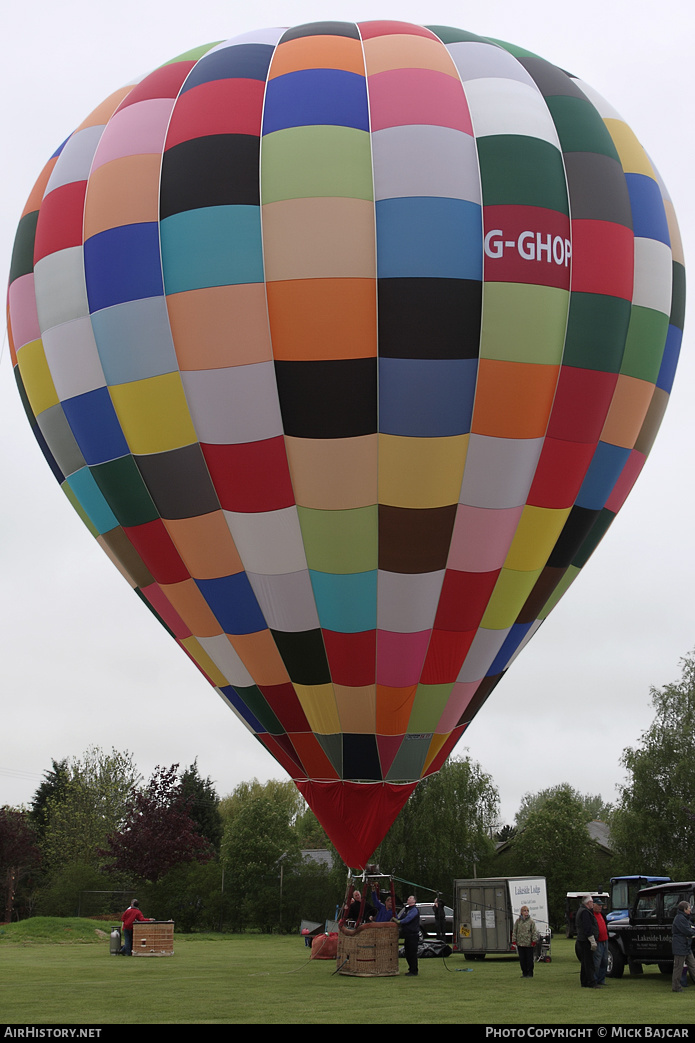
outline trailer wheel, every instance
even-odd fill
[[[618,945],[613,941],[609,940],[608,947],[608,955],[607,976],[613,978],[622,978],[624,971],[625,959]]]
[[[631,975],[639,975],[643,974],[643,964],[640,962],[636,962],[632,960],[628,961],[629,971]]]
[[[661,974],[671,977],[673,972],[673,962],[658,962],[658,968]]]

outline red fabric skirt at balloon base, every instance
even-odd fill
[[[316,959],[335,960],[338,946],[338,935],[336,931],[329,934],[321,934],[312,939],[311,952],[310,959],[315,960]]]
[[[407,784],[340,782],[316,782],[308,780],[295,781],[298,788],[332,841],[346,865],[355,868],[364,868],[417,785],[416,781]]]

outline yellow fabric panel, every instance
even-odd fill
[[[638,173],[646,175],[656,180],[654,170],[648,157],[631,128],[621,120],[607,117],[604,121],[616,147],[622,165],[626,173]]]
[[[109,391],[126,439],[131,450],[135,455],[157,453],[182,447],[197,442],[195,430],[191,419],[179,373],[175,372],[111,387]]]
[[[293,685],[310,727],[314,733],[323,734],[340,734],[341,728],[333,685],[329,683],[320,685],[302,685],[295,682]]]
[[[210,679],[216,687],[222,687],[228,684],[228,680],[222,673],[194,636],[190,638],[180,639],[180,643],[188,652],[201,669]]]
[[[481,623],[481,627],[492,630],[501,630],[512,626],[535,584],[542,570],[538,569],[533,571],[519,571],[503,568],[499,576]]]
[[[36,416],[60,402],[56,391],[48,365],[41,338],[28,343],[17,351],[17,361],[31,407]]]
[[[571,507],[555,509],[526,505],[524,509],[504,564],[505,568],[521,571],[539,570],[544,567],[550,554],[571,511]]]
[[[431,508],[445,506],[458,502],[469,439],[468,434],[445,437],[419,438],[388,435],[382,434],[379,438],[379,456],[378,479],[379,503],[408,508]]]

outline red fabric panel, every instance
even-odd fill
[[[540,207],[508,204],[484,206],[484,225],[486,233],[484,263],[485,282],[502,282],[540,285],[568,289],[570,285],[570,222],[568,216],[554,210]],[[572,268],[573,284],[574,289],[574,273]]]
[[[153,72],[136,85],[120,105],[119,109],[144,100],[164,98],[176,98],[185,79],[197,62],[192,60],[186,60],[163,66]]]
[[[571,507],[574,503],[591,461],[595,448],[594,443],[577,442],[546,438],[527,501],[531,505],[545,508],[560,509]]]
[[[278,510],[295,504],[287,461],[283,435],[273,438],[256,442],[225,445],[209,444],[201,445],[222,508],[231,511],[254,513]]]
[[[435,629],[450,631],[468,631],[477,629],[486,608],[499,574],[499,569],[488,572],[473,573],[447,569],[444,580],[435,622]]]
[[[311,731],[310,727],[293,686],[290,682],[276,685],[257,685],[275,715],[287,732]]]
[[[371,39],[379,36],[398,35],[422,36],[433,39],[435,34],[424,27],[401,21],[376,20],[374,21],[357,23],[363,40]]]
[[[433,629],[421,678],[421,683],[426,685],[449,683],[455,681],[475,636],[477,629],[472,629],[468,631],[446,631]]]
[[[156,581],[165,584],[171,584],[191,579],[190,575],[164,525],[160,518],[138,526],[124,527],[124,531]]]
[[[337,684],[353,687],[361,687],[374,683],[376,656],[376,631],[369,631],[354,633],[342,633],[322,630],[332,680]]]
[[[569,441],[594,443],[598,441],[615,389],[618,377],[616,373],[602,372],[562,366],[548,429],[548,437]]]
[[[401,785],[382,783],[357,783],[349,782],[319,783],[308,780],[295,782],[298,788],[328,834],[346,865],[353,868],[364,868],[416,786],[417,782]]]
[[[632,230],[622,225],[604,221],[579,219],[572,222],[572,291],[603,294],[632,300],[634,275],[634,234]]]
[[[262,111],[265,84],[261,81],[236,78],[227,80],[211,81],[198,85],[180,96],[173,111],[166,141],[167,150],[181,142],[208,135],[236,133],[260,136]]]
[[[87,181],[77,181],[59,187],[50,192],[42,202],[37,225],[34,249],[34,264],[48,255],[61,250],[82,245],[84,203],[87,185]]]
[[[141,592],[164,623],[179,640],[192,636],[190,629],[173,607],[166,596],[157,584],[154,583],[145,588],[141,588]]]

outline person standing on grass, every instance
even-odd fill
[[[124,943],[119,953],[128,956],[132,956],[133,934],[133,925],[136,921],[147,922],[151,922],[144,917],[139,908],[139,903],[137,899],[133,899],[130,906],[122,916]]]
[[[608,934],[606,922],[602,912],[603,904],[601,900],[597,898],[593,900],[593,914],[597,922],[598,928],[597,947],[593,953],[594,973],[596,984],[602,987],[606,985],[606,977],[608,962]]]
[[[523,978],[533,978],[534,954],[533,948],[536,944],[539,936],[535,923],[531,917],[528,906],[523,905],[520,910],[520,915],[513,926],[512,941],[516,946]]]
[[[591,896],[585,896],[575,918],[577,934],[575,945],[575,951],[581,965],[580,976],[581,987],[594,988],[599,988],[595,980],[593,954],[597,947],[598,925],[593,913],[593,901]]]
[[[695,985],[695,961],[692,950],[692,944],[695,937],[695,928],[690,920],[691,906],[687,901],[682,901],[678,904],[677,911],[672,924],[672,947],[673,959],[672,992],[682,992],[681,977],[684,965],[687,967],[691,980]]]
[[[398,920],[404,940],[404,947],[405,955],[408,965],[406,976],[418,976],[418,950],[420,939],[420,916],[415,897],[409,895],[406,905],[399,915]]]

